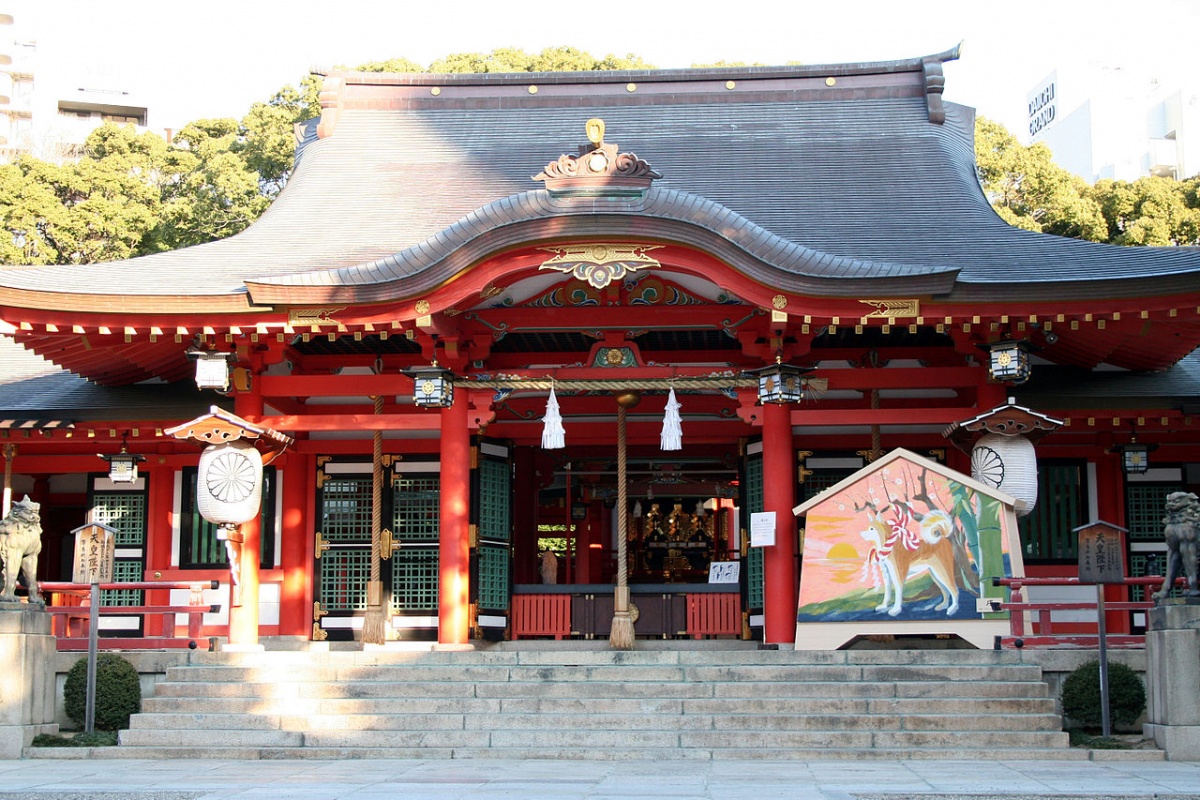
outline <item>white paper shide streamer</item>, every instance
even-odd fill
[[[547,449],[561,449],[565,447],[565,434],[558,402],[552,386],[548,397],[546,411],[544,418],[544,427],[542,437],[542,448]]]
[[[682,449],[681,440],[682,436],[681,423],[679,412],[681,405],[676,399],[673,387],[669,393],[665,409],[660,448],[665,451]]]

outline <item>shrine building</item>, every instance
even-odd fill
[[[804,537],[792,508],[898,447],[997,486],[1011,465],[972,457],[970,442],[993,413],[1046,422],[1034,440],[1036,503],[1019,520],[1021,553],[1028,576],[1076,573],[1075,528],[1097,519],[1128,528],[1127,573],[1138,576],[1161,547],[1163,497],[1200,485],[1200,249],[1112,247],[1009,227],[991,208],[976,173],[973,109],[943,101],[943,65],[958,51],[880,63],[620,72],[431,75],[333,72],[325,76],[320,117],[299,128],[294,174],[268,212],[241,234],[208,244],[106,264],[0,268],[0,435],[9,494],[42,502],[45,580],[70,580],[71,532],[89,519],[115,528],[118,581],[221,580],[205,632],[245,647],[271,640],[359,639],[373,591],[381,591],[389,637],[460,646],[479,638],[608,636],[615,584],[627,583],[637,609],[637,636],[727,635],[793,644]],[[240,420],[291,441],[264,470],[261,514],[241,527],[240,601],[233,605],[227,543],[197,509],[197,444],[166,433],[207,414]],[[749,547],[751,514],[775,511],[774,546]],[[703,628],[688,604],[717,611],[737,624]],[[1141,620],[1128,614],[1109,630],[1136,630]],[[142,457],[121,473],[121,455]]]

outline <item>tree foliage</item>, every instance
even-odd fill
[[[1200,176],[1184,181],[1149,176],[1133,182],[1102,180],[1090,185],[1053,162],[1051,152],[1043,143],[1023,147],[1011,133],[996,123],[981,117],[977,121],[975,135],[977,165],[985,193],[999,215],[1011,225],[1038,232],[1119,245],[1152,245],[1163,246],[1200,244]]]
[[[26,156],[0,167],[0,264],[85,264],[127,258],[206,242],[236,234],[257,219],[285,186],[292,172],[298,125],[320,115],[321,75],[308,75],[295,87],[287,84],[266,101],[253,104],[242,119],[209,119],[190,122],[169,142],[155,134],[107,123],[90,134],[78,162],[53,163]],[[977,162],[984,189],[998,214],[1012,225],[1034,231],[1125,245],[1200,245],[1200,176],[1184,182],[1149,177],[1134,182],[1100,181],[1093,187],[1055,165],[1043,144],[1024,148],[1004,127],[980,117],[976,127]],[[354,66],[357,71],[476,73],[498,72],[577,71],[654,68],[635,54],[598,56],[570,47],[548,48],[534,54],[510,46],[485,53],[456,53],[423,66],[402,57]],[[736,66],[738,62],[717,62],[711,66]]]

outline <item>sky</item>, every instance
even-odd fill
[[[1170,83],[1200,75],[1195,43],[1200,37],[1200,0],[1158,0],[1142,5],[1110,0],[1042,0],[1034,4],[973,0],[645,0],[634,3],[571,3],[560,0],[209,0],[202,2],[164,2],[160,0],[6,0],[0,9],[14,15],[17,32],[37,37],[37,74],[49,80],[60,75],[129,90],[150,108],[152,129],[173,128],[202,117],[243,116],[253,102],[267,100],[285,84],[295,85],[311,70],[403,56],[425,65],[446,54],[514,46],[530,52],[566,44],[598,55],[632,53],[663,69],[721,60],[773,64],[796,62],[811,64],[894,60],[938,53],[963,43],[961,59],[946,65],[946,99],[970,106],[1022,137],[1028,92],[1052,71],[1100,65],[1155,73]]]

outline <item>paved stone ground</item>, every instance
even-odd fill
[[[1031,797],[1098,800],[1161,798],[1200,800],[1200,762],[1076,761],[927,761],[568,762],[541,760],[427,760],[263,761],[39,760],[0,761],[0,800],[258,800],[292,798],[308,800],[410,800],[465,798],[472,800],[649,800],[767,800],[771,798],[811,798],[815,800],[930,800],[950,797],[977,800],[1027,800]]]

